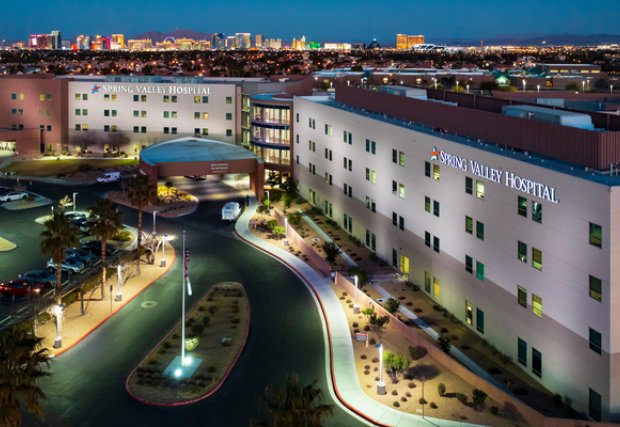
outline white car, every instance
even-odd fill
[[[29,194],[27,192],[23,191],[10,191],[0,195],[0,202],[5,202],[9,201],[22,200],[27,198]]]
[[[235,202],[227,202],[222,209],[222,220],[227,221],[236,221],[241,213],[241,208],[239,203]]]
[[[107,183],[116,182],[120,180],[120,172],[116,171],[112,171],[114,172],[105,172],[100,176],[97,178],[97,182],[100,183]]]

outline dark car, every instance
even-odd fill
[[[101,240],[92,240],[87,242],[80,245],[80,249],[83,249],[98,256],[101,256]],[[108,243],[106,246],[106,256],[110,256],[116,252],[116,248],[112,245]]]
[[[89,265],[97,261],[98,257],[93,253],[85,249],[79,248],[66,249],[67,257],[72,257],[82,261],[84,264]]]
[[[54,287],[56,280],[56,276],[45,269],[41,269],[37,270],[32,270],[20,275],[19,274],[19,279],[24,280],[32,284],[36,284],[41,283],[49,287]]]
[[[5,297],[8,296],[22,297],[31,296],[39,296],[42,292],[44,285],[39,283],[34,283],[32,284],[22,279],[15,279],[4,283],[0,283],[0,294]]]
[[[74,220],[75,221],[76,221],[87,218],[87,214],[82,212],[65,212],[65,217],[71,222],[75,224]]]

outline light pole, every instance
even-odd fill
[[[78,192],[73,192],[73,211],[75,214],[76,210],[76,197],[78,194]]]
[[[119,265],[117,265],[117,283],[118,281],[117,291],[115,297],[115,301],[122,301],[122,292],[123,280],[122,271],[122,267],[119,263]]]
[[[585,81],[582,80],[582,93],[585,92]]]
[[[53,348],[62,348],[62,317],[64,309],[64,305],[59,302],[54,306],[54,314],[56,318],[56,334],[53,345]]]
[[[51,209],[51,213],[53,217],[54,214],[54,205],[52,204]]]
[[[285,237],[284,243],[286,247],[287,245],[288,247],[288,218],[286,215],[284,218]]]
[[[184,259],[183,268],[182,291],[182,317],[181,322],[182,328],[181,347],[181,367],[188,365],[192,361],[188,356],[186,359],[185,352],[185,301],[186,283],[187,285],[187,292],[190,297],[192,295],[191,284],[189,278],[188,264],[189,260],[188,253],[186,249],[186,234],[184,229],[183,234],[183,255]]]
[[[610,85],[610,94],[613,94],[613,85],[614,84]]]
[[[458,94],[459,87],[459,83],[457,79],[456,84],[456,91]]]
[[[436,78],[432,78],[434,86],[435,91],[437,88],[437,80]]]
[[[466,84],[466,93],[468,93],[469,95],[470,89],[470,85],[468,84]]]
[[[524,78],[522,81],[523,92],[527,91],[526,90],[526,81]]]
[[[537,84],[537,91],[539,94],[540,90],[540,84]]]
[[[376,347],[379,351],[379,380],[377,383],[377,394],[380,395],[385,395],[386,393],[385,384],[383,381],[383,348],[382,344],[377,344]]]
[[[158,211],[154,210],[152,219],[153,229],[152,234],[154,235],[158,234],[156,232],[156,220],[157,212]]]
[[[163,233],[161,243],[162,241],[162,257],[160,261],[160,267],[166,267],[165,250],[165,246],[168,235]]]
[[[358,314],[360,312],[360,308],[358,302],[358,275],[356,275],[354,276],[355,288],[354,299],[353,312],[354,314]]]

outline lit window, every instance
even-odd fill
[[[484,182],[479,180],[477,180],[476,183],[476,197],[480,199],[484,199],[485,195],[485,189]]]
[[[543,255],[541,250],[538,249],[533,247],[532,250],[532,265],[535,269],[540,270],[542,270],[543,261],[542,258]]]
[[[440,166],[435,164],[433,166],[433,179],[439,181],[440,179]]]
[[[164,103],[168,103],[170,101],[170,97],[168,95],[164,95],[163,97],[163,101]]]
[[[425,196],[425,211],[430,213],[431,211],[431,198],[427,196]]]
[[[104,101],[107,102],[110,100],[110,95],[108,94],[104,94]]]
[[[533,221],[538,223],[542,223],[542,204],[538,202],[532,201],[532,219]]]
[[[201,97],[199,96],[194,96],[194,103],[197,104],[201,103]]]
[[[485,276],[484,271],[484,264],[478,261],[476,261],[476,278],[479,280],[483,281]]]
[[[473,234],[473,220],[471,217],[467,216],[465,218],[465,229],[467,233],[472,234]]]
[[[472,325],[473,323],[473,308],[472,304],[468,301],[466,299],[465,306],[466,311],[465,316],[465,320],[468,325]]]
[[[112,94],[111,96],[111,100],[113,101],[117,101],[118,97],[118,95],[116,94]]]
[[[209,133],[209,132],[208,128],[202,128],[202,134],[203,136],[207,136]]]
[[[589,293],[590,297],[598,301],[602,301],[602,280],[591,275],[589,277]]]
[[[543,312],[542,302],[542,298],[541,297],[534,294],[532,294],[532,312],[537,316],[542,318]]]
[[[404,153],[400,151],[399,152],[398,162],[399,166],[405,166],[406,158],[405,153]]]
[[[203,112],[201,116],[203,120],[207,120],[209,117],[209,113],[207,112]]]
[[[602,227],[599,225],[593,223],[589,223],[589,243],[594,246],[601,248],[602,246]]]
[[[232,97],[228,96],[226,98],[226,104],[232,104]]]
[[[439,300],[440,296],[440,282],[438,278],[434,276],[433,281],[433,297],[437,300]]]
[[[405,197],[405,188],[404,184],[400,183],[398,185],[398,193],[399,197],[404,199]]]

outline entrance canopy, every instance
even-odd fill
[[[162,142],[143,149],[140,154],[140,170],[151,178],[151,182],[156,185],[158,176],[216,175],[246,173],[250,174],[250,186],[259,200],[262,199],[264,180],[264,164],[262,159],[246,149],[232,144],[206,139],[188,137]]]

